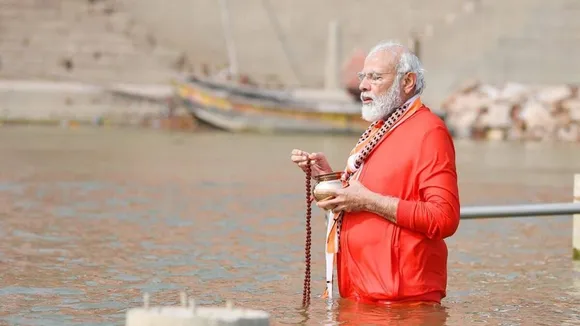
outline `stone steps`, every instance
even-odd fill
[[[178,52],[162,47],[147,38],[147,30],[142,26],[136,25],[127,13],[120,12],[118,7],[114,12],[107,14],[105,9],[113,2],[102,1],[99,5],[90,6],[88,2],[82,2],[75,0],[46,0],[42,1],[20,0],[1,0],[0,5],[0,78],[42,78],[104,82],[125,82],[162,83],[167,82],[178,72],[173,68]],[[61,64],[67,59],[72,61],[72,69],[68,70]]]
[[[287,57],[263,1],[259,0],[229,1],[231,25],[241,72],[248,74],[259,82],[273,77],[291,86],[301,79],[304,87],[322,86],[326,51],[328,23],[337,18],[342,26],[342,50],[346,58],[355,48],[367,49],[382,39],[395,39],[406,43],[411,30],[423,30],[428,23],[434,27],[434,35],[423,42],[423,60],[427,70],[428,84],[426,97],[437,103],[459,83],[469,77],[478,77],[494,84],[506,80],[537,82],[542,80],[568,82],[577,80],[580,70],[572,58],[578,57],[580,49],[580,0],[519,0],[503,1],[479,0],[474,13],[460,14],[450,25],[444,20],[448,12],[460,13],[466,0],[413,0],[405,2],[390,0],[366,0],[359,2],[343,0],[294,1],[268,0],[290,52]],[[219,2],[215,0],[173,0],[169,2],[154,0],[101,0],[94,5],[78,0],[0,0],[0,78],[48,78],[108,81],[166,83],[176,72],[174,66],[181,50],[195,66],[206,63],[213,67],[228,64],[221,22]],[[74,68],[68,72],[60,63],[67,58],[72,58]],[[297,66],[297,75],[293,74],[292,63]]]

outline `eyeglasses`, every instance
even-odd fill
[[[356,74],[358,75],[357,76],[360,82],[361,82],[366,78],[372,82],[370,83],[377,83],[381,81],[382,80],[382,76],[387,74],[391,74],[394,72],[390,72],[382,73],[374,72],[366,73],[360,72]]]
[[[370,72],[366,73],[360,72],[356,74],[358,78],[359,81],[361,82],[366,78],[371,81],[372,85],[378,83],[383,79],[382,75],[387,75],[391,74],[404,75],[408,73],[400,73],[393,71],[391,72]]]

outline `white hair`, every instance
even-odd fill
[[[376,45],[372,48],[367,56],[368,57],[380,51],[387,51],[395,55],[401,54],[399,61],[396,66],[396,68],[398,79],[402,78],[405,74],[410,72],[416,74],[415,94],[413,95],[422,94],[426,86],[425,83],[424,73],[425,71],[419,58],[411,51],[406,47],[398,43],[391,41],[385,41],[387,42],[382,42]]]

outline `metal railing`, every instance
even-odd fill
[[[489,206],[469,206],[461,209],[461,219],[501,218],[518,217],[550,216],[559,215],[567,215],[580,214],[580,202],[576,202],[574,203],[549,203],[535,204],[513,205]]]
[[[573,192],[573,202],[567,203],[547,203],[535,204],[513,205],[487,206],[478,206],[462,207],[460,213],[461,219],[473,219],[496,218],[524,217],[545,216],[568,215],[573,215],[572,228],[572,236],[573,260],[580,260],[580,174],[574,175]]]

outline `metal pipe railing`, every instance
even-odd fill
[[[502,218],[519,217],[550,216],[563,215],[573,215],[572,222],[572,236],[573,260],[580,260],[580,174],[574,175],[573,190],[573,202],[565,203],[547,203],[535,204],[513,205],[487,206],[474,206],[462,207],[460,210],[460,219],[467,219]]]
[[[462,219],[502,218],[515,217],[551,216],[558,215],[567,215],[580,214],[580,202],[571,203],[549,203],[535,204],[513,205],[487,206],[470,206],[462,208],[460,214]]]

